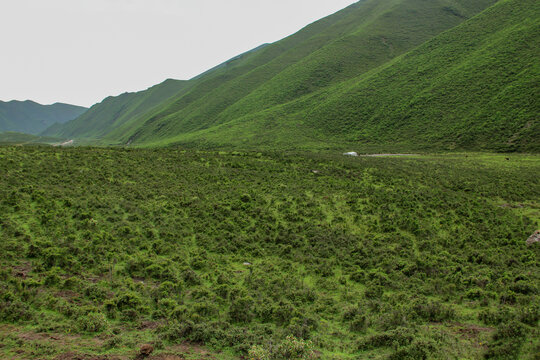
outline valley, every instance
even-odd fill
[[[361,360],[540,359],[540,1],[529,0],[361,0],[272,43],[260,36],[237,52],[238,35],[228,35],[243,19],[260,16],[233,4],[211,21],[218,8],[198,2],[146,1],[64,2],[51,0],[42,8],[5,2],[19,11],[14,27],[27,21],[59,16],[56,22],[35,29],[23,40],[15,30],[5,48],[13,45],[6,68],[13,79],[8,97],[23,89],[48,99],[58,96],[93,105],[88,108],[60,103],[45,106],[32,101],[0,101],[0,358],[14,360]],[[210,70],[172,80],[193,57]],[[58,41],[55,50],[14,62],[11,56]],[[39,83],[26,74],[39,65]],[[142,58],[145,65],[120,75]],[[200,11],[196,19],[186,18],[189,9]],[[57,61],[47,67],[40,62],[50,56]],[[195,19],[190,31],[178,29]],[[42,75],[56,79],[49,88]],[[291,0],[285,9],[302,5]],[[275,21],[295,15],[292,10]],[[167,61],[176,69],[164,71]],[[126,27],[138,15],[142,20]],[[61,62],[63,71],[51,70]],[[124,57],[135,49],[138,56]]]

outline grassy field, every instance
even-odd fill
[[[534,359],[540,351],[539,311],[540,243],[527,245],[526,240],[540,225],[540,158],[536,155],[503,155],[478,153],[424,154],[408,157],[347,157],[325,153],[227,152],[168,149],[122,149],[23,147],[0,147],[0,357],[8,359],[132,359],[143,344],[153,344],[155,359],[203,358],[232,359],[250,354],[250,359],[287,359],[293,345],[309,359],[309,352],[322,359]]]
[[[59,138],[43,136],[39,136],[22,133],[14,132],[0,132],[0,145],[20,145],[43,144],[56,144],[65,141]]]

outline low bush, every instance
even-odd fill
[[[310,360],[315,359],[315,354],[313,350],[313,346],[311,342],[297,339],[293,336],[289,336],[275,347],[270,346],[266,347],[256,345],[251,348],[248,353],[248,360]]]
[[[84,332],[94,333],[101,332],[108,328],[108,324],[106,318],[102,313],[91,312],[86,315],[79,318],[77,322],[79,329]]]

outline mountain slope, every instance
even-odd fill
[[[100,103],[93,106],[85,113],[81,116],[66,124],[53,126],[43,131],[42,135],[49,136],[55,136],[65,138],[78,138],[82,137],[90,139],[97,139],[119,127],[128,126],[132,120],[179,92],[186,86],[186,82],[177,80],[168,79],[164,82],[148,89],[144,91],[133,93],[125,93],[121,95],[107,98]]]
[[[153,112],[163,115],[174,112],[178,108],[184,107],[201,98],[224,83],[241,76],[261,66],[284,53],[289,49],[296,47],[303,41],[310,38],[342,18],[344,12],[340,12],[308,26],[302,32],[281,41],[278,46],[269,47],[264,45],[240,55],[194,78],[187,83],[183,91],[175,97],[173,106],[169,108],[170,103],[165,99],[161,106]],[[84,119],[79,119],[65,126],[47,130],[44,134],[49,135],[68,136],[80,138],[93,138],[98,133],[104,134],[100,138],[115,142],[122,141],[129,142],[130,133],[134,132],[152,116],[151,114],[144,116],[133,117],[129,118],[130,124],[111,130],[108,124],[115,121],[113,109],[126,114],[131,109],[126,105],[129,101],[113,98],[108,98],[103,102],[94,106],[86,115]],[[255,84],[268,80],[264,78],[252,80]],[[128,94],[132,97],[144,96],[140,93]],[[284,66],[278,64],[278,70]],[[117,104],[110,104],[113,100]],[[300,56],[293,53],[291,56]],[[169,109],[163,111],[164,107]]]
[[[99,139],[105,143],[138,144],[167,140],[180,134],[191,134],[281,105],[367,72],[406,52],[445,30],[453,27],[492,4],[496,0],[484,0],[473,2],[463,0],[364,0],[308,26],[297,33],[273,44],[263,46],[233,59],[187,82],[182,91],[156,107],[134,115],[130,113],[132,105],[122,100],[124,120],[119,126],[117,120],[110,110],[105,109],[107,103],[98,104],[81,119],[46,134],[60,136]]]
[[[0,132],[8,131],[11,132],[19,132],[31,134],[37,134],[55,123],[64,123],[74,119],[86,111],[87,109],[83,107],[59,103],[48,105],[42,105],[29,100],[25,101],[14,101],[5,102],[0,101]]]
[[[362,74],[384,63],[440,33],[459,24],[465,19],[475,14],[495,1],[477,1],[472,4],[468,1],[441,0],[428,2],[423,0],[366,0],[355,4],[277,43],[268,46],[254,56],[255,60],[265,57],[269,59],[266,63],[238,76],[233,75],[200,91],[198,86],[152,116],[132,136],[119,138],[124,142],[129,140],[141,143],[167,138],[172,135],[202,130],[291,101],[318,90]],[[273,57],[267,55],[275,53]]]
[[[431,41],[374,75],[346,85],[339,93],[335,92],[322,104],[304,115],[309,125],[340,136],[347,134],[348,138],[355,141],[404,142],[412,138],[416,143],[429,144],[435,143],[450,147],[457,146],[461,148],[485,148],[501,150],[540,150],[536,137],[540,133],[539,110],[540,88],[539,84],[540,74],[538,42],[540,38],[540,8],[538,2],[528,1],[504,0],[477,17]]]
[[[438,36],[403,56],[369,72],[288,103],[236,118],[212,128],[183,133],[169,138],[144,138],[150,144],[190,143],[228,146],[315,147],[341,146],[345,144],[361,146],[375,145],[388,149],[452,148],[533,151],[540,151],[537,139],[540,132],[539,114],[540,110],[540,71],[538,42],[540,38],[540,5],[532,0],[503,0],[474,18]]]

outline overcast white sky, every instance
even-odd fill
[[[110,95],[117,95],[126,91],[139,91],[169,78],[189,79],[216,65],[263,43],[274,42],[295,32],[312,22],[352,4],[354,0],[0,0],[0,100],[32,100],[45,104],[60,102],[89,106]]]

